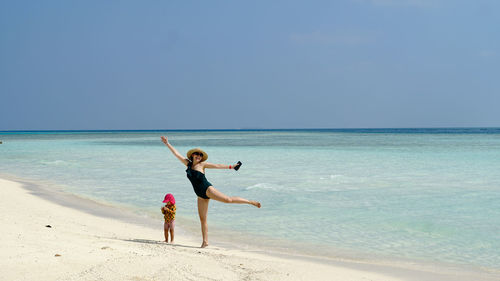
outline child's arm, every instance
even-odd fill
[[[169,208],[168,207],[164,207],[165,213],[171,213],[175,214],[176,210],[176,208],[177,207],[173,206]]]

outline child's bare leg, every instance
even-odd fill
[[[167,222],[165,222],[164,225],[164,232],[165,242],[168,243],[169,229]]]
[[[210,186],[207,190],[206,194],[209,198],[222,202],[227,203],[246,204],[250,204],[260,208],[261,206],[260,202],[245,199],[245,198],[235,196],[231,197],[224,194],[212,186]]]
[[[170,235],[171,243],[174,243],[174,231],[175,221],[172,221],[170,225]]]

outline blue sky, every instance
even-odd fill
[[[500,1],[398,0],[269,1],[0,1],[0,130],[105,129],[228,129],[251,128],[344,128],[500,126],[500,20],[498,16]]]

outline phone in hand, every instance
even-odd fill
[[[242,162],[238,161],[236,165],[234,167],[235,170],[238,171],[242,164]]]

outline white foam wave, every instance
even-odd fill
[[[334,175],[330,175],[326,177],[327,176],[323,177],[320,177],[321,180],[331,180],[343,178],[345,176],[341,175],[333,174]]]
[[[41,161],[42,164],[47,165],[62,165],[67,164],[67,162],[62,160],[56,160],[52,161]]]
[[[268,183],[259,183],[254,185],[253,185],[246,188],[244,189],[247,190],[259,189],[262,190],[277,190],[282,189],[282,187]]]

